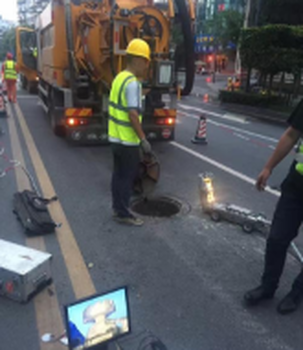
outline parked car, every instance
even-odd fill
[[[197,61],[195,62],[196,66],[196,73],[198,74],[205,75],[210,73],[207,70],[207,64],[203,61]]]

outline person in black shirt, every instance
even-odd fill
[[[298,149],[297,156],[290,168],[289,172],[282,184],[281,189],[281,196],[278,202],[274,215],[270,232],[266,243],[265,264],[260,286],[245,293],[244,298],[246,305],[251,306],[256,305],[263,301],[273,298],[283,271],[288,248],[294,238],[298,235],[300,226],[303,220],[303,144]],[[257,179],[256,185],[257,189],[261,191],[265,188],[267,181],[275,167],[287,156],[298,142],[303,133],[303,99],[291,115],[288,121],[289,126],[282,136],[275,150]],[[282,300],[278,305],[277,310],[280,314],[287,314],[296,310],[303,299],[303,268],[294,282],[290,291]]]

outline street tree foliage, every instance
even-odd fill
[[[225,11],[217,12],[213,19],[205,21],[203,24],[203,33],[208,34],[214,36],[215,45],[222,46],[224,51],[230,43],[237,45],[240,35],[243,24],[243,14],[237,11],[233,10],[227,10]]]
[[[303,26],[273,25],[268,25],[268,26],[243,29],[241,33],[240,48],[240,52],[242,64],[249,72],[253,69],[257,69],[264,76],[270,76],[270,88],[271,88],[273,77],[279,73],[292,73],[296,78],[300,78],[301,71],[303,68]]]
[[[7,52],[15,53],[15,28],[11,28],[9,29],[3,33],[3,35],[0,41],[0,61],[6,60],[5,59]]]
[[[272,74],[276,74],[280,72],[297,73],[303,68],[303,27],[282,25],[268,25],[268,26],[252,28],[242,30],[240,51],[242,63],[246,68],[254,68]]]
[[[259,10],[259,24],[263,25],[266,24],[278,24],[299,25],[303,24],[303,0],[257,0],[257,5],[260,1]]]

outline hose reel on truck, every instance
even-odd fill
[[[126,65],[126,46],[133,38],[140,37],[150,44],[152,52],[152,60],[149,73],[142,85],[150,91],[145,100],[143,114],[143,127],[148,138],[158,140],[174,140],[178,88],[175,73],[174,53],[171,38],[175,22],[175,9],[173,0],[168,1],[168,8],[163,10],[152,0],[97,0],[93,1],[73,0],[52,0],[37,20],[36,27],[39,68],[39,96],[43,107],[50,115],[54,132],[63,127],[66,131],[66,137],[78,142],[83,140],[107,142],[107,116],[109,92],[113,79]],[[188,30],[191,28],[192,15],[189,10],[192,6],[192,0],[177,0],[176,5],[180,7],[178,11],[182,13],[182,2]],[[188,82],[185,88],[187,94],[190,89]],[[192,81],[190,74],[186,81]],[[188,38],[193,34],[187,32]]]

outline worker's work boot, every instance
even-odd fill
[[[297,310],[298,306],[299,306],[303,299],[303,292],[297,289],[292,289],[282,300],[279,304],[277,308],[278,313],[279,313],[283,315],[291,313]]]
[[[258,304],[263,301],[268,300],[273,298],[274,296],[275,291],[267,289],[264,286],[260,285],[260,286],[245,293],[244,296],[244,301],[247,306],[254,306]]]
[[[137,226],[139,227],[143,225],[145,223],[141,219],[134,216],[128,217],[124,217],[116,216],[115,215],[114,220],[121,224],[131,225],[133,226]]]

